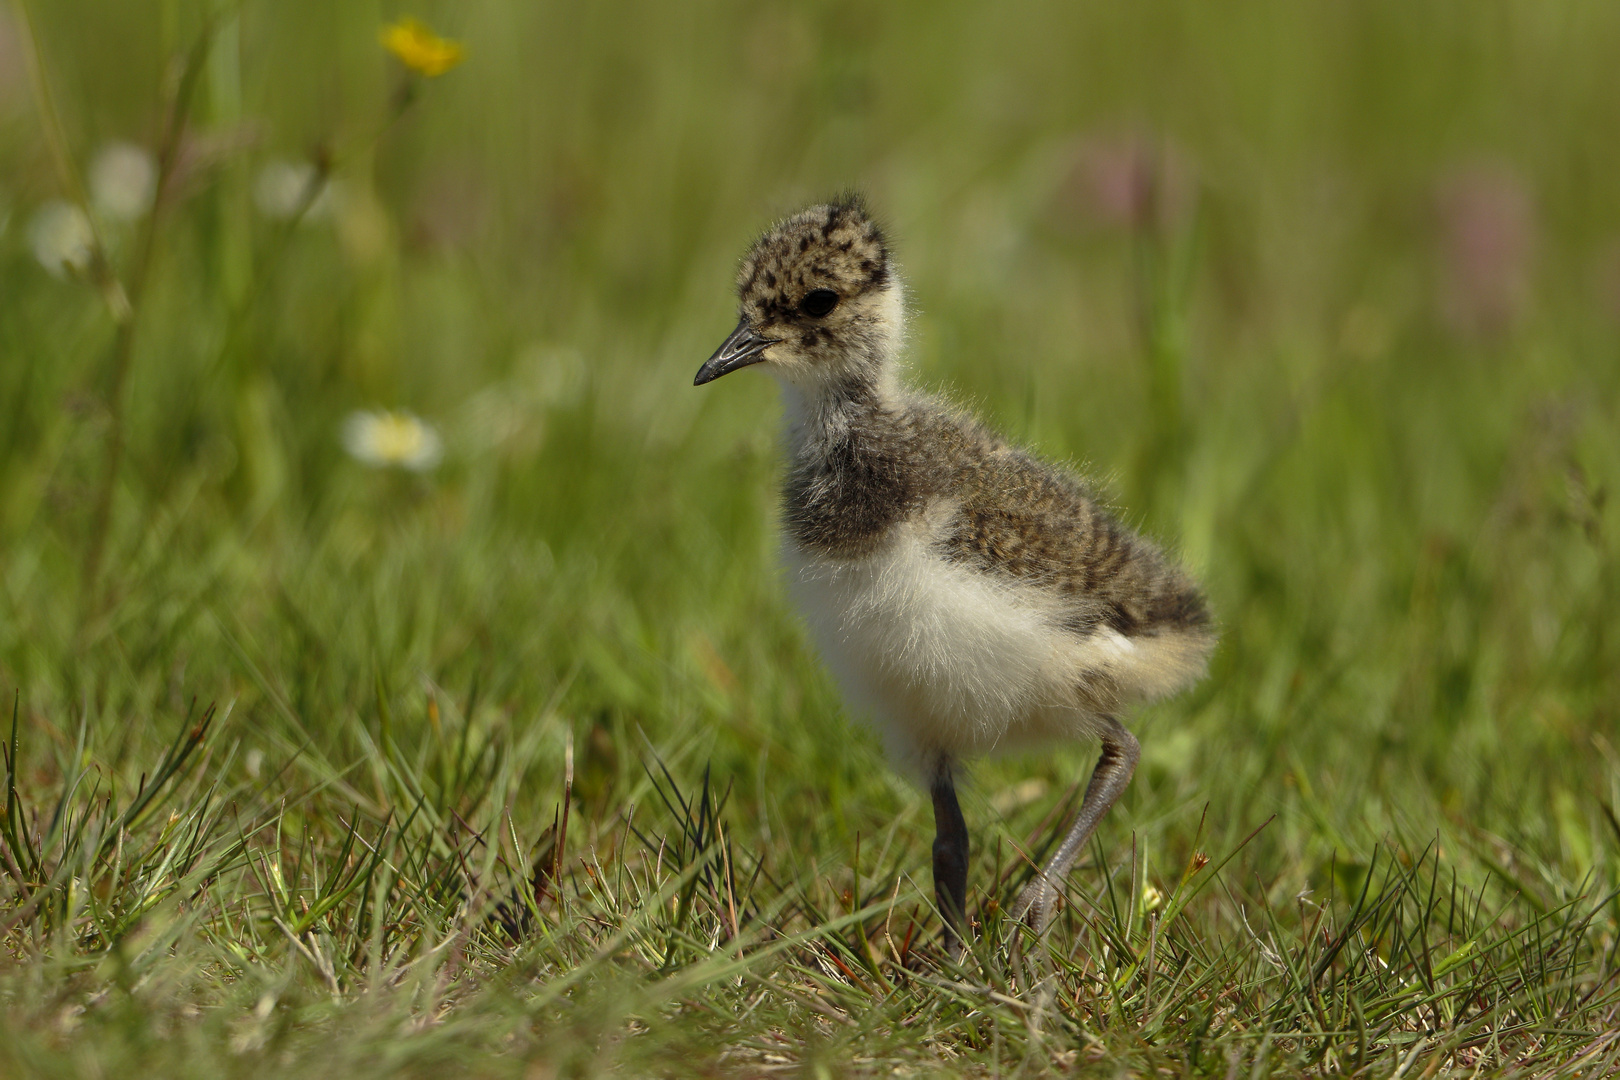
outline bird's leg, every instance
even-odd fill
[[[1083,802],[1074,822],[1055,853],[1019,897],[1010,912],[1012,918],[1023,920],[1039,933],[1044,933],[1049,926],[1063,882],[1101,819],[1116,801],[1131,779],[1140,755],[1139,743],[1118,721],[1108,717],[1102,739],[1102,755],[1090,779]]]
[[[953,960],[960,955],[966,927],[966,891],[969,845],[968,834],[955,792],[950,759],[942,758],[938,763],[931,786],[936,832],[932,851],[936,902],[945,924],[944,939],[947,952]]]

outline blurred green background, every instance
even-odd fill
[[[776,389],[763,375],[692,389],[693,371],[732,326],[734,261],[770,220],[849,186],[863,191],[886,224],[909,287],[913,379],[974,406],[1004,432],[1092,475],[1128,520],[1168,542],[1208,581],[1224,642],[1200,689],[1135,716],[1145,767],[1103,831],[1116,848],[1136,833],[1184,856],[1206,803],[1217,846],[1281,816],[1244,855],[1247,873],[1289,897],[1390,839],[1509,869],[1543,905],[1573,895],[1586,875],[1620,881],[1611,814],[1620,786],[1616,549],[1620,368],[1620,6],[1558,0],[1073,4],[394,4],[249,1],[220,13],[161,215],[126,378],[118,383],[115,324],[97,288],[41,268],[31,224],[46,201],[70,196],[42,137],[15,15],[0,30],[0,678],[39,746],[70,745],[83,723],[97,760],[127,771],[169,739],[190,697],[231,705],[228,736],[272,766],[341,776],[390,803],[366,749],[384,721],[406,748],[431,744],[442,696],[482,730],[541,739],[514,811],[521,830],[550,823],[566,732],[579,747],[578,827],[610,833],[654,747],[686,779],[708,766],[734,784],[751,845],[833,857],[899,818],[913,874],[926,866],[927,806],[847,724],[785,601],[775,569]],[[81,174],[114,141],[157,150],[168,91],[211,9],[204,4],[52,0],[31,7],[68,154]],[[966,804],[975,839],[1026,831],[1089,766],[1091,747],[982,765]],[[410,409],[443,435],[443,462],[422,472],[371,467],[344,452],[344,416],[374,407]],[[465,63],[437,79],[412,79],[377,43],[382,24],[409,13],[467,46]],[[273,176],[331,161],[330,190],[294,225],[275,206]],[[114,269],[136,266],[141,221],[102,217]],[[115,428],[123,438],[104,539],[96,515]]]
[[[1620,270],[1620,99],[1611,91],[1620,12],[1590,4],[1486,3],[1468,12],[1411,3],[973,7],[969,5],[444,5],[419,12],[468,54],[393,120],[403,70],[377,43],[392,6],[248,3],[221,18],[161,227],[122,405],[126,434],[105,558],[105,603],[80,582],[109,428],[113,324],[94,289],[44,273],[29,248],[29,213],[62,190],[32,111],[18,21],[6,22],[1,134],[8,222],[0,313],[1,672],[47,724],[77,714],[132,727],[195,693],[261,717],[279,691],[320,739],[341,745],[344,715],[368,710],[376,674],[400,692],[425,677],[532,713],[561,688],[575,721],[609,726],[599,746],[633,754],[628,728],[704,739],[703,754],[870,780],[871,746],[850,752],[773,577],[774,388],[762,377],[694,391],[689,375],[729,326],[733,260],[771,218],[849,185],[865,191],[888,224],[913,297],[913,375],[976,405],[1005,431],[1098,476],[1129,517],[1178,547],[1210,584],[1226,638],[1209,683],[1144,721],[1151,772],[1134,797],[1166,808],[1208,797],[1236,821],[1301,794],[1283,780],[1307,777],[1329,820],[1365,845],[1405,806],[1421,834],[1440,812],[1555,845],[1553,816],[1522,809],[1568,807],[1570,857],[1615,778],[1612,524]],[[38,36],[70,154],[82,170],[113,140],[156,148],[165,90],[207,14],[199,5],[59,2],[36,10]],[[345,457],[337,432],[348,410],[376,405],[409,408],[445,432],[446,461],[420,478],[375,471]],[[266,168],[332,157],[334,192],[285,237],[254,200]],[[136,223],[104,223],[115,264],[132,260]]]

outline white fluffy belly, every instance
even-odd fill
[[[1131,642],[1111,629],[1082,640],[1059,626],[1057,605],[1037,587],[1006,583],[943,559],[930,542],[930,528],[921,520],[902,526],[880,552],[860,560],[837,560],[806,554],[790,542],[785,553],[792,589],[830,669],[840,682],[853,713],[879,722],[896,757],[924,769],[937,754],[971,755],[1039,740],[1083,735],[1095,718],[1082,707],[1076,689],[1088,672],[1111,669],[1135,650]]]

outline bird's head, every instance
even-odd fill
[[[774,225],[754,245],[741,264],[738,277],[739,321],[735,330],[698,372],[694,383],[698,386],[745,366],[762,363],[782,379],[809,393],[847,385],[877,385],[903,334],[902,291],[891,266],[884,236],[857,196],[848,196],[832,203],[810,207]]]

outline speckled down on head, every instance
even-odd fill
[[[967,834],[954,791],[953,769],[962,757],[1055,740],[1097,737],[1104,750],[1072,829],[1011,910],[1039,929],[1048,925],[1066,875],[1094,827],[1128,782],[1140,751],[1116,716],[1126,705],[1179,691],[1201,676],[1215,639],[1207,604],[1193,579],[1156,545],[1120,524],[1077,477],[1006,441],[961,409],[906,387],[899,375],[905,320],[903,292],[881,231],[858,198],[845,198],[792,215],[766,232],[745,256],[738,278],[738,326],[696,375],[699,385],[746,366],[761,365],[784,386],[790,462],[783,493],[784,552],[793,593],[853,712],[876,721],[894,758],[928,777],[936,814],[935,879],[949,944],[958,946],[965,917]]]
[[[738,270],[738,294],[743,306],[762,318],[780,318],[790,314],[807,292],[825,286],[850,295],[886,285],[889,279],[888,249],[882,232],[858,199],[852,197],[844,201],[813,207],[783,220],[758,239]]]
[[[737,279],[740,325],[770,329],[769,359],[776,374],[790,380],[824,382],[831,376],[850,375],[857,385],[881,380],[884,364],[903,325],[902,293],[894,276],[883,232],[856,195],[826,204],[809,208],[776,224],[755,242],[740,265]],[[834,305],[824,313],[814,305],[817,299],[829,300]]]

